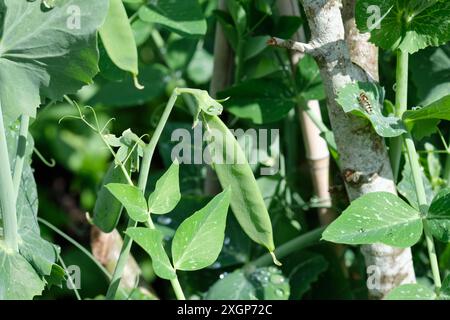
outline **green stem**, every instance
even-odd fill
[[[175,89],[168,102],[157,126],[148,145],[144,149],[144,154],[142,162],[141,170],[139,173],[138,187],[144,192],[146,187],[153,155],[162,132],[166,124],[170,114],[174,106],[178,96],[178,89]],[[119,257],[109,286],[107,291],[106,298],[108,300],[113,300],[119,287],[122,276],[128,259],[133,241],[129,236],[125,234],[123,243]],[[133,227],[137,226],[137,222],[136,222],[130,218],[127,225],[127,229]],[[152,222],[149,226],[153,226]]]
[[[178,279],[178,277],[175,278],[171,280],[170,281],[174,290],[177,300],[186,300],[185,296],[182,289]]]
[[[0,106],[0,207],[3,217],[3,231],[5,243],[7,248],[15,252],[18,252],[18,237],[17,233],[18,231],[16,209],[16,205],[13,180],[12,180],[10,163],[8,154],[8,150],[6,138],[6,131],[5,131],[1,105]]]
[[[404,136],[405,143],[410,164],[413,176],[417,196],[420,209],[422,214],[426,213],[427,207],[427,200],[419,160],[411,134],[407,132]],[[428,224],[426,219],[423,219],[424,230],[429,256],[433,277],[436,289],[436,292],[438,295],[441,287],[441,280],[436,252],[433,237],[429,229]]]
[[[283,244],[277,248],[274,252],[278,259],[282,259],[288,256],[292,253],[303,249],[312,245],[316,243],[320,240],[322,234],[326,227],[321,227],[314,230],[310,231],[295,238]],[[246,266],[247,268],[254,267],[259,267],[271,265],[273,262],[271,254],[267,253],[262,256],[251,262]]]
[[[397,55],[396,80],[396,94],[395,115],[401,118],[403,114],[407,109],[408,76],[408,66],[409,56],[407,52],[403,52],[402,50],[398,50]],[[398,177],[399,173],[402,150],[402,137],[396,137],[391,139],[390,150],[390,158],[393,171],[394,179],[396,182]]]
[[[446,181],[447,188],[448,187],[450,187],[450,154],[448,150],[447,151],[446,150],[447,154],[444,170],[443,177]],[[447,144],[450,144],[450,140],[449,138],[449,143]]]
[[[22,115],[20,119],[20,128],[19,135],[17,143],[17,147],[16,156],[13,174],[13,182],[15,194],[17,199],[18,194],[22,175],[26,149],[29,123],[29,117],[26,115]]]

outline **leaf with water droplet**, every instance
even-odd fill
[[[425,286],[420,284],[406,284],[398,287],[394,289],[386,296],[385,300],[433,300],[436,298],[436,294],[432,290]]]
[[[428,211],[426,218],[431,231],[434,237],[443,242],[450,242],[450,188],[445,188],[440,191],[435,197],[432,202]]]

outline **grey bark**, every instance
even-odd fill
[[[346,179],[346,189],[351,201],[367,193],[381,191],[396,193],[396,187],[393,181],[393,175],[384,141],[372,128],[366,121],[351,115],[345,114],[336,101],[338,90],[355,81],[369,81],[375,76],[367,74],[362,67],[352,63],[349,48],[345,41],[345,31],[340,9],[340,1],[334,0],[302,0],[303,5],[311,31],[312,39],[310,43],[303,48],[314,56],[320,68],[327,95],[328,110],[340,157],[343,174]],[[401,284],[415,282],[415,277],[410,249],[400,249],[380,244],[362,246],[369,275],[368,282],[368,287],[371,298],[382,298],[391,290]],[[353,53],[360,47],[351,45]],[[367,65],[365,61],[355,61],[359,64]],[[355,41],[361,41],[354,37]]]

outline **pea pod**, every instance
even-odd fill
[[[271,220],[255,178],[251,169],[240,146],[234,136],[222,121],[216,116],[204,114],[203,118],[210,135],[208,147],[211,156],[211,160],[223,190],[230,186],[232,191],[230,206],[239,223],[245,232],[253,241],[266,247],[272,253],[275,248],[273,238],[273,234]]]
[[[111,183],[127,183],[127,179],[119,166],[115,166],[113,161],[103,180],[102,185],[97,194],[97,198],[93,213],[93,223],[104,232],[108,233],[114,230],[120,218],[122,210],[122,205],[105,186]]]
[[[99,31],[102,41],[108,55],[117,67],[123,70],[130,72],[135,76],[138,74],[138,57],[136,45],[132,30],[128,18],[125,8],[121,0],[109,0],[110,4],[106,20],[105,22]]]

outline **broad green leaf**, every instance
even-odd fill
[[[127,180],[120,167],[113,162],[110,166],[102,181],[101,186],[98,192],[93,212],[93,223],[104,232],[109,233],[115,229],[120,218],[122,210],[122,203],[112,194],[107,190],[106,185],[113,183],[125,184]]]
[[[150,213],[155,214],[165,214],[173,210],[180,200],[181,198],[180,190],[179,185],[179,165],[176,160],[157,182],[155,189],[151,194],[148,199],[148,209]]]
[[[135,228],[128,228],[126,233],[150,255],[152,262],[153,268],[158,277],[169,280],[176,278],[176,274],[174,269],[163,246],[163,235],[159,230],[139,227]]]
[[[172,256],[175,269],[179,270],[192,271],[201,269],[213,264],[219,255],[223,245],[226,219],[230,201],[231,190],[227,189],[218,195],[212,200],[202,209],[198,211],[184,221],[177,230],[173,239],[172,246]]]
[[[235,216],[241,226],[245,232],[253,241],[264,246],[272,253],[275,248],[273,238],[272,226],[269,214],[265,205],[264,200],[258,188],[257,182],[241,148],[233,135],[222,121],[218,117],[205,115],[205,120],[206,124],[213,136],[208,145],[212,158],[213,167],[223,188],[231,187],[231,200],[230,205]],[[231,149],[235,151],[230,153]]]
[[[297,66],[296,79],[297,86],[297,90],[299,94],[305,101],[312,100],[321,100],[325,99],[325,94],[319,69],[313,57],[309,55],[305,55],[300,61]]]
[[[360,31],[365,32],[371,32],[370,41],[380,47],[387,50],[393,50],[398,48],[409,53],[413,53],[429,46],[438,46],[450,40],[450,21],[448,18],[450,15],[450,2],[446,1],[402,0],[358,0],[356,7],[356,22]]]
[[[185,36],[201,36],[205,34],[207,29],[207,25],[201,8],[197,0],[159,0],[156,5],[151,3],[147,6],[143,6],[139,11],[139,15],[140,19],[149,23],[156,23],[168,28],[172,31]]]
[[[15,120],[21,113],[34,117],[41,102],[41,96],[54,100],[60,100],[64,94],[75,93],[84,85],[92,81],[93,76],[98,72],[97,30],[104,20],[109,0],[60,0],[53,9],[44,10],[40,1],[28,1],[4,0],[1,17],[2,33],[0,45],[0,98],[5,114]]]
[[[231,97],[231,99],[224,103],[225,108],[230,112],[239,118],[251,120],[254,124],[262,124],[277,121],[285,117],[291,109],[295,107],[296,103],[288,86],[286,86],[281,78],[273,79],[254,79],[245,81],[221,92],[218,94],[219,98]]]
[[[402,171],[402,180],[398,183],[397,188],[398,192],[407,200],[412,207],[419,211],[419,207],[416,190],[412,173],[409,161],[406,161]],[[429,180],[426,176],[422,170],[422,179],[424,183],[425,193],[426,193],[427,203],[430,204],[434,196],[433,188]]]
[[[385,300],[433,300],[436,298],[436,294],[428,288],[420,284],[406,284],[398,287],[394,289],[386,296]]]
[[[213,69],[214,59],[212,55],[204,49],[202,48],[197,50],[190,62],[187,69],[187,74],[194,83],[198,85],[207,83],[211,78],[213,73]]]
[[[239,269],[229,274],[221,276],[219,280],[210,288],[205,297],[208,300],[286,300],[289,298],[290,292],[289,282],[283,275],[280,270],[274,267],[265,267],[263,268],[259,268],[252,272],[246,272],[242,269]]]
[[[243,37],[247,27],[247,15],[242,3],[235,1],[227,1],[226,4],[229,12],[233,20],[234,24],[235,27],[239,36],[237,37]]]
[[[434,102],[427,106],[420,108],[416,108],[413,110],[404,111],[403,120],[408,130],[415,132],[414,131],[417,126],[421,132],[425,131],[429,134],[437,131],[437,125],[439,122],[439,120],[450,120],[450,95],[448,95]]]
[[[100,28],[99,33],[106,51],[113,62],[121,69],[129,72],[136,76],[138,73],[138,56],[135,39],[128,18],[125,8],[121,0],[109,0],[109,8],[105,22]]]
[[[30,300],[34,297],[40,295],[44,289],[45,284],[44,283],[34,269],[25,258],[18,253],[9,253],[2,247],[2,243],[0,241],[0,264],[2,267],[2,271],[0,274],[0,300]]]
[[[441,241],[446,242],[450,242],[450,188],[445,188],[440,191],[435,197],[432,201],[426,217],[429,226],[434,237]]]
[[[450,300],[450,275],[448,275],[444,280],[442,284],[442,285],[438,299],[441,300]]]
[[[328,262],[322,255],[316,254],[307,254],[301,253],[298,259],[295,259],[296,264],[294,264],[290,261],[283,265],[283,270],[288,269],[289,281],[291,289],[290,300],[298,300],[302,299],[303,295],[310,290],[312,284],[317,281],[319,277],[328,267]]]
[[[385,192],[375,192],[364,195],[352,202],[348,208],[327,228],[323,234],[323,239],[329,241],[337,243],[354,244],[371,244],[380,242],[392,246],[405,248],[413,245],[418,242],[422,234],[423,228],[420,213],[407,204],[397,196],[393,194]]]
[[[130,218],[136,221],[142,222],[146,222],[149,217],[149,213],[147,208],[147,204],[142,191],[137,187],[126,184],[115,183],[111,183],[105,186],[111,193],[115,197],[120,201],[127,211]]]
[[[411,56],[410,61],[410,65],[415,67],[408,69],[411,75],[411,79],[417,89],[416,94],[419,100],[418,105],[427,105],[441,98],[450,92],[450,44],[436,48],[429,48],[422,50]]]
[[[271,37],[267,36],[254,36],[256,37],[251,37],[246,40],[245,43],[243,51],[243,57],[244,61],[252,58],[256,56],[261,53],[261,52],[267,48],[267,40]]]
[[[387,137],[393,137],[398,136],[406,132],[402,124],[400,119],[393,116],[384,116],[382,112],[384,97],[384,89],[374,83],[358,82],[346,86],[339,91],[337,101],[346,113],[351,113],[360,117],[367,118],[372,124],[375,130],[380,136]],[[362,93],[369,99],[370,107],[365,107],[359,100]]]
[[[133,79],[131,75],[128,75],[123,82],[110,82],[100,87],[99,91],[86,103],[92,105],[99,104],[110,107],[128,107],[145,104],[147,102],[159,97],[165,93],[166,86],[170,79],[167,68],[158,64],[152,64],[150,65],[142,66],[139,71],[140,82],[145,87],[142,91],[135,87]]]
[[[214,14],[218,22],[222,28],[224,34],[226,38],[232,49],[236,51],[237,47],[238,40],[238,36],[237,31],[234,25],[231,17],[229,13],[220,10],[216,10],[215,9]]]

